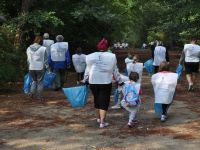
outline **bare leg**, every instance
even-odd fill
[[[96,113],[97,119],[100,119],[100,110],[98,109],[96,109]]]
[[[99,108],[100,116],[101,123],[104,123],[105,121],[106,116],[107,112],[107,111],[100,109]]]
[[[192,74],[186,74],[187,82],[188,80],[189,85],[193,85]]]
[[[195,83],[196,75],[196,73],[193,73],[191,79],[192,77],[192,82]]]

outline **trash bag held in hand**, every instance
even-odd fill
[[[32,79],[29,73],[27,73],[24,77],[24,85],[23,90],[24,88],[24,93],[27,94],[29,93],[32,81]]]
[[[55,79],[56,75],[55,73],[46,71],[46,73],[45,73],[43,81],[44,87],[51,88],[52,88],[54,79]]]
[[[179,64],[176,70],[176,73],[178,74],[178,78],[179,80],[182,73],[183,68],[182,65]]]
[[[162,104],[160,103],[154,103],[154,108],[155,112],[158,117],[162,115],[163,111]]]
[[[67,88],[63,88],[64,95],[66,96],[68,101],[69,101],[73,108],[84,107],[86,105],[88,96],[88,88],[85,84],[84,86],[80,86]]]
[[[151,59],[147,60],[144,64],[144,65],[148,73],[151,74],[153,73],[153,61],[154,60]]]

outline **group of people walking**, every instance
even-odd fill
[[[104,37],[97,45],[98,51],[87,55],[82,54],[81,48],[77,48],[76,54],[71,57],[77,74],[77,84],[81,83],[89,83],[94,99],[94,105],[96,113],[96,120],[99,124],[99,128],[105,128],[110,124],[106,121],[106,117],[110,102],[110,98],[112,89],[112,82],[115,80],[118,84],[118,93],[122,95],[117,104],[125,108],[129,113],[128,127],[132,127],[136,121],[136,116],[141,104],[141,96],[142,92],[141,88],[142,80],[143,64],[139,60],[139,56],[135,55],[133,58],[130,53],[129,56],[125,61],[127,70],[127,76],[120,74],[117,65],[117,60],[116,55],[108,51],[108,42]],[[63,41],[63,36],[57,35],[55,44],[51,41],[47,42],[43,42],[44,46],[41,45],[42,38],[37,36],[33,44],[27,50],[28,61],[30,73],[33,80],[33,82],[30,93],[33,95],[36,89],[41,98],[40,92],[42,88],[41,82],[45,68],[56,73],[55,91],[63,87],[64,79],[64,70],[70,66],[70,59],[68,47],[68,43]],[[168,52],[164,46],[161,43],[152,49],[152,53],[154,69],[154,73],[151,78],[152,85],[154,90],[155,100],[155,107],[161,107],[159,114],[161,121],[166,121],[167,117],[167,111],[173,100],[178,78],[177,74],[169,71],[169,57]],[[186,74],[189,84],[189,91],[194,89],[194,73],[198,72],[200,53],[200,47],[194,43],[185,45],[180,62],[184,61],[186,70]],[[48,36],[44,36],[44,37],[46,41]]]
[[[43,101],[44,99],[42,92],[43,90],[43,81],[44,75],[46,70],[54,72],[56,75],[54,83],[54,90],[59,90],[63,87],[65,79],[65,70],[70,67],[70,56],[68,46],[68,42],[63,42],[64,38],[62,35],[57,35],[56,38],[56,43],[54,43],[54,41],[49,39],[49,34],[45,32],[44,37],[44,41],[41,36],[36,36],[34,41],[33,44],[28,47],[26,52],[27,54],[27,59],[29,72],[32,79],[31,89],[30,90],[29,94],[31,98],[36,97],[37,100]]]

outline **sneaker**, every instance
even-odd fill
[[[118,104],[115,105],[110,108],[113,109],[118,109],[122,107]]]
[[[167,120],[167,116],[166,115],[162,115],[160,120],[162,121],[160,122],[165,122]]]
[[[132,122],[128,122],[128,124],[127,124],[129,128],[132,128],[133,127],[133,123]]]
[[[99,129],[100,128],[104,128],[109,126],[109,123],[103,122],[105,123],[100,123]]]
[[[190,92],[194,91],[194,89],[193,85],[189,85],[188,91]]]
[[[132,123],[137,124],[138,122],[138,120],[134,119],[132,122]]]

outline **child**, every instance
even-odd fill
[[[72,58],[73,64],[77,74],[77,84],[81,83],[80,82],[83,78],[84,73],[86,66],[86,55],[84,54],[82,54],[82,49],[79,47],[78,49],[77,47],[76,54],[72,55]]]
[[[159,72],[153,75],[151,79],[152,84],[154,89],[155,97],[155,102],[154,107],[157,114],[161,116],[160,120],[163,122],[166,121],[167,117],[167,111],[172,102],[175,91],[175,90],[177,83],[178,75],[177,73],[169,72],[169,66],[168,62],[164,61],[160,64],[159,68]]]
[[[129,116],[128,127],[133,127],[134,124],[136,120],[135,121],[136,114],[139,109],[141,101],[140,96],[141,92],[140,88],[140,84],[136,82],[139,80],[139,74],[136,72],[131,72],[129,76],[129,81],[125,82],[123,89],[123,100],[121,102],[122,107],[123,107],[129,112]]]

